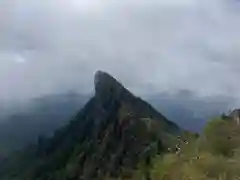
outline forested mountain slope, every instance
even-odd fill
[[[49,139],[45,138],[39,139],[38,145],[29,147],[14,158],[7,159],[1,169],[2,179],[44,180],[51,179],[101,179],[117,177],[133,176],[132,171],[136,169],[139,162],[142,161],[146,164],[150,164],[151,158],[157,154],[161,154],[167,150],[171,139],[176,135],[181,133],[181,129],[175,124],[168,120],[161,114],[152,108],[149,104],[133,95],[111,76],[109,74],[98,71],[95,76],[95,95],[85,106],[72,120],[68,125],[56,131],[53,137]]]

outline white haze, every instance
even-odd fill
[[[120,0],[35,0],[0,0],[0,99],[25,99],[46,94],[63,92],[72,89],[82,93],[88,93],[92,91],[93,81],[93,76],[96,70],[105,70],[121,81],[128,88],[139,95],[147,95],[165,92],[174,93],[185,89],[193,92],[199,96],[232,96],[236,101],[234,107],[240,98],[240,84],[238,80],[240,76],[240,3],[236,0]]]

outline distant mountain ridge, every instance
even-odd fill
[[[134,96],[115,79],[105,72],[98,71],[95,76],[95,96],[89,100],[85,106],[71,121],[68,125],[56,131],[51,139],[39,139],[37,146],[32,146],[28,148],[19,156],[16,159],[5,162],[3,167],[0,167],[0,178],[10,180],[15,178],[22,180],[68,179],[77,180],[103,179],[109,177],[129,176],[130,174],[125,171],[127,169],[134,169],[140,161],[150,163],[151,156],[161,153],[167,150],[169,141],[167,141],[182,131],[176,124],[168,120],[150,105],[141,99]],[[18,166],[18,161],[25,162],[23,166]]]
[[[227,113],[232,106],[232,102],[235,100],[230,97],[216,96],[218,97],[198,97],[190,92],[184,91],[179,93],[173,94],[164,93],[145,98],[147,102],[149,102],[152,106],[163,114],[169,119],[177,124],[182,128],[188,130],[192,132],[196,132],[200,133],[203,129],[208,121],[213,118],[219,116],[223,113]]]
[[[17,109],[10,115],[6,115],[5,117],[2,117],[2,121],[0,121],[0,156],[6,154],[15,150],[21,149],[29,143],[35,142],[40,135],[48,136],[52,135],[55,130],[66,124],[69,120],[87,101],[90,97],[72,93],[68,93],[64,94],[54,95],[42,96],[44,97],[34,99],[27,103],[25,103],[23,108]]]

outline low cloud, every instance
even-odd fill
[[[214,95],[233,96],[236,100],[240,98],[240,86],[238,82],[240,75],[240,24],[239,1],[215,0],[210,1],[204,0],[159,0],[146,0],[138,1],[130,0],[116,1],[104,0],[100,3],[96,0],[81,1],[73,0],[60,2],[56,0],[49,1],[11,0],[3,0],[0,4],[0,83],[0,98],[28,98],[56,92],[63,92],[70,89],[74,89],[82,93],[92,92],[93,80],[93,74],[99,69],[107,71],[124,83],[130,89],[140,95],[154,94],[167,91],[170,93],[185,89],[189,90],[199,95]]]

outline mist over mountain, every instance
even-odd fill
[[[179,124],[198,132],[208,118],[231,108],[238,107],[240,103],[240,87],[236,80],[239,75],[239,41],[239,2],[232,0],[175,0],[145,0],[139,1],[129,0],[107,0],[100,4],[98,0],[80,1],[42,1],[37,2],[26,0],[2,0],[0,8],[2,15],[0,21],[0,83],[0,120],[6,120],[11,116],[18,113],[19,109],[28,109],[27,100],[48,95],[62,94],[71,89],[81,94],[87,94],[92,91],[91,77],[98,68],[109,72],[124,83],[134,94],[143,97],[168,117]],[[172,92],[179,92],[183,89],[194,93],[197,97],[183,101],[179,95],[172,97]],[[220,99],[225,96],[232,96],[220,102],[211,98],[216,97]]]
[[[235,180],[240,178],[240,85],[238,81],[240,74],[240,0],[60,0],[0,0],[0,180],[160,180]]]

